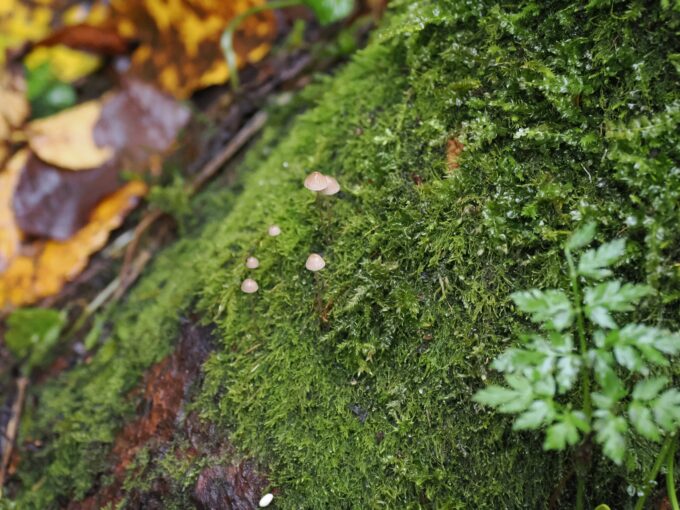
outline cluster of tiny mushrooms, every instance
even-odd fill
[[[340,186],[337,180],[333,177],[325,175],[317,171],[308,175],[304,181],[304,187],[316,194],[328,195],[328,196],[337,194],[340,190]],[[308,257],[305,264],[306,269],[312,272],[317,272],[324,268],[326,264],[323,258],[317,253],[311,253]],[[259,287],[256,281],[251,278],[246,278],[241,285],[241,290],[245,293],[252,294],[258,291]],[[260,264],[259,260],[253,256],[249,256],[246,260],[245,265],[247,269],[254,270],[258,268]],[[267,493],[259,500],[259,507],[262,508],[269,506],[273,500],[273,494]],[[282,233],[281,228],[277,225],[270,225],[268,228],[268,235],[274,237],[278,236]]]
[[[328,196],[337,194],[340,190],[340,186],[337,180],[333,177],[325,175],[317,171],[308,175],[304,181],[304,187],[314,193]],[[317,253],[311,253],[308,257],[305,264],[305,268],[312,272],[317,272],[324,268],[326,264],[323,258]],[[257,292],[259,287],[256,281],[251,278],[246,278],[241,285],[241,289],[244,293],[251,294]],[[245,264],[247,268],[253,270],[258,268],[260,263],[256,257],[251,256],[246,259]],[[268,229],[268,235],[274,237],[279,236],[282,232],[278,225],[271,225]]]

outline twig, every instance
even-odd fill
[[[29,380],[27,376],[22,376],[17,379],[17,394],[11,410],[11,417],[7,425],[3,450],[2,458],[0,466],[0,500],[2,497],[3,489],[11,458],[13,448],[17,433],[21,414],[25,397],[26,390]]]

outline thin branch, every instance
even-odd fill
[[[29,379],[25,376],[22,376],[17,379],[17,394],[11,410],[11,416],[6,428],[5,438],[7,439],[3,442],[3,452],[0,467],[0,499],[2,498],[2,494],[11,459],[13,449],[17,434],[22,410]]]

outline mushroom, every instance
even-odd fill
[[[326,264],[323,258],[319,254],[313,253],[309,255],[309,256],[306,262],[305,266],[309,271],[316,272],[324,268]]]
[[[255,269],[259,267],[259,260],[255,257],[250,256],[252,257],[248,257],[245,264],[248,269]]]
[[[327,187],[321,191],[322,194],[327,196],[334,195],[340,191],[340,186],[338,182],[334,177],[326,176],[328,183]]]
[[[248,278],[243,281],[241,285],[241,289],[244,293],[251,294],[257,292],[257,291],[259,287],[256,281],[250,278]]]
[[[269,506],[273,500],[274,496],[270,493],[268,493],[263,496],[262,497],[259,502],[259,507],[262,508]]]
[[[309,189],[310,191],[317,192],[324,190],[328,187],[329,183],[329,178],[317,171],[315,171],[308,175],[305,180],[304,183],[305,188]]]
[[[268,229],[268,234],[273,237],[275,237],[281,234],[281,230],[279,226],[277,225],[271,225]]]

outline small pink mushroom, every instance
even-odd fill
[[[309,256],[306,262],[305,266],[309,271],[316,272],[324,268],[326,264],[323,258],[319,254],[313,253],[309,255]]]
[[[328,181],[328,186],[320,192],[324,195],[334,195],[340,191],[340,186],[338,182],[335,178],[329,176],[325,176]]]
[[[254,293],[258,291],[259,287],[256,281],[252,279],[248,278],[242,282],[241,286],[241,290],[245,293],[250,294]]]
[[[253,256],[247,258],[246,263],[246,267],[249,269],[255,269],[259,267],[259,260],[255,257],[251,257]]]
[[[305,180],[304,183],[305,188],[309,189],[310,191],[317,192],[321,191],[327,188],[329,184],[329,180],[326,176],[319,172],[315,171],[308,175]]]
[[[279,226],[277,225],[271,225],[268,229],[268,235],[275,237],[281,234],[281,230]]]

